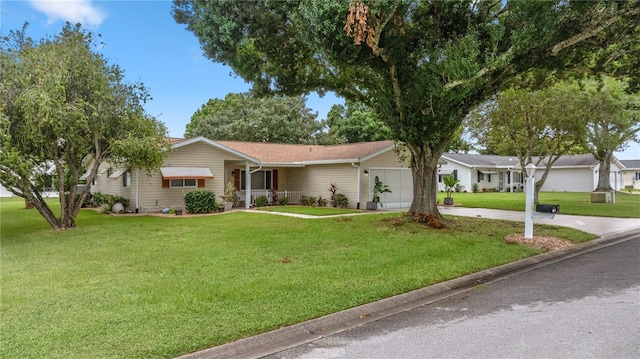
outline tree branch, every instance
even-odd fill
[[[472,77],[460,80],[458,80],[445,84],[444,89],[451,89],[456,87],[462,85],[466,84],[484,76],[489,73],[495,71],[498,67],[494,65],[490,66],[482,69],[477,72]],[[498,57],[501,62],[507,57],[512,55],[513,51],[513,45],[508,50]]]
[[[552,47],[551,52],[551,56],[557,56],[559,52],[566,48],[570,47],[578,43],[586,40],[592,37],[597,35],[619,20],[622,16],[629,15],[636,15],[640,13],[640,8],[635,8],[637,9],[632,9],[624,13],[614,16],[606,21],[601,25],[595,28],[590,29],[581,33],[575,35],[559,43]]]

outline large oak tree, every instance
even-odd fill
[[[173,17],[197,36],[207,57],[216,62],[228,64],[241,77],[253,83],[255,91],[291,94],[332,91],[347,99],[363,102],[379,114],[387,123],[395,139],[404,143],[410,152],[413,177],[413,199],[410,212],[439,215],[437,207],[437,163],[468,111],[510,85],[512,78],[528,72],[544,73],[579,68],[588,60],[605,67],[621,56],[628,56],[628,48],[636,46],[640,9],[637,1],[505,1],[501,0],[483,1],[354,1],[350,2],[317,0],[301,1],[244,1],[174,0]]]
[[[143,104],[148,98],[148,92],[142,84],[125,82],[121,68],[109,64],[95,49],[94,37],[79,26],[67,23],[59,34],[37,42],[26,36],[26,26],[20,31],[14,31],[0,40],[0,183],[10,191],[32,203],[54,229],[68,229],[76,226],[75,219],[89,191],[99,165],[105,161],[120,163],[131,167],[152,169],[160,166],[167,143],[164,137],[166,133],[165,126],[145,114]],[[60,192],[60,217],[56,215],[44,199],[37,181],[38,169],[44,167],[55,169],[56,187]],[[88,171],[85,188],[77,187],[86,167]]]

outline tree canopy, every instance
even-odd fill
[[[285,96],[277,95],[265,97],[257,97],[250,94],[238,94],[230,93],[223,100],[217,99],[211,99],[191,116],[191,121],[187,125],[186,137],[193,137],[202,136],[216,140],[235,140],[242,141],[307,144],[315,142],[315,137],[322,129],[325,123],[316,121],[317,114],[313,113],[306,105],[307,100],[301,96]]]
[[[336,143],[349,143],[364,142],[388,140],[392,139],[391,131],[384,121],[371,109],[359,102],[347,101],[346,106],[340,105],[333,105],[327,116],[327,125],[329,129],[329,137]]]
[[[89,191],[99,165],[107,160],[136,168],[152,169],[160,166],[166,145],[164,125],[144,113],[143,104],[150,96],[142,83],[125,83],[122,69],[110,64],[94,49],[96,44],[91,33],[84,30],[80,26],[67,23],[58,35],[35,42],[26,35],[26,25],[21,31],[14,31],[0,40],[0,59],[1,75],[0,98],[2,110],[0,114],[0,184],[15,194],[29,200],[55,229],[75,228],[75,219]],[[35,180],[41,166],[55,169],[56,187],[60,192],[60,217],[56,216],[43,198]],[[77,189],[85,168],[89,169],[86,179],[86,188]],[[69,189],[65,196],[65,188]]]
[[[470,109],[511,85],[515,77],[529,72],[533,77],[545,77],[550,73],[583,68],[591,70],[595,61],[602,69],[638,48],[637,26],[640,12],[638,1],[606,1],[594,2],[572,1],[356,1],[346,2],[315,0],[300,2],[266,1],[234,1],[174,0],[173,17],[197,36],[207,57],[214,61],[227,64],[241,77],[253,83],[255,91],[263,93],[276,92],[294,95],[314,91],[332,91],[349,100],[360,101],[375,111],[388,124],[394,139],[403,142],[410,152],[413,177],[413,200],[409,213],[427,213],[439,216],[437,205],[437,162]],[[617,66],[621,72],[638,71],[628,66]]]
[[[496,97],[473,110],[467,118],[467,126],[479,145],[489,150],[493,154],[518,156],[523,174],[527,164],[532,163],[539,168],[544,168],[543,176],[535,182],[535,200],[537,204],[537,194],[545,182],[551,167],[562,155],[585,151],[581,147],[583,136],[584,124],[579,113],[579,104],[575,100],[579,87],[573,84],[562,82],[551,87],[535,90],[509,88],[499,93]]]
[[[597,191],[607,191],[612,189],[610,183],[610,169],[614,152],[624,149],[630,141],[639,142],[640,120],[640,92],[633,93],[629,81],[622,81],[609,77],[603,77],[600,81],[593,79],[587,79],[580,82],[582,90],[577,92],[574,100],[577,104],[576,108],[584,127],[584,147],[600,161]]]
[[[218,140],[239,140],[246,141],[303,144],[313,143],[317,134],[322,130],[324,124],[316,120],[317,115],[308,108],[304,97],[293,97],[277,95],[266,97],[256,97],[249,94],[232,94],[227,95],[224,99],[211,99],[194,113],[189,124],[187,124],[186,137],[194,137],[201,136]]]

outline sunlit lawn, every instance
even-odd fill
[[[341,208],[321,207],[299,206],[292,206],[288,205],[286,206],[260,207],[259,206],[258,210],[273,212],[289,213],[298,214],[318,216],[323,216],[336,215],[357,213],[361,212],[356,210],[350,209]]]
[[[559,204],[561,214],[613,217],[640,218],[640,194],[632,194],[621,192],[616,192],[616,203],[590,203],[590,193],[562,192],[540,192],[539,197],[540,203]],[[464,207],[485,208],[524,211],[525,196],[523,192],[515,193],[451,193],[455,204]],[[439,196],[441,203],[446,194],[445,193],[440,193]]]
[[[58,233],[51,230],[35,210],[24,210],[22,200],[2,199],[0,203],[1,237],[0,358],[169,358],[341,310],[533,255],[540,251],[519,245],[506,245],[504,235],[522,232],[522,224],[476,218],[449,218],[447,230],[435,230],[411,223],[401,224],[381,219],[400,215],[390,214],[308,220],[288,217],[241,212],[199,217],[171,218],[132,216],[108,216],[86,209],[80,213],[77,229]],[[535,234],[559,236],[579,241],[593,239],[592,235],[565,228],[536,227]]]

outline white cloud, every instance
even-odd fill
[[[85,26],[99,26],[106,17],[106,13],[93,5],[91,0],[30,0],[31,6],[35,9],[48,15],[48,23],[51,24],[58,20],[67,21],[73,23],[80,23]]]

